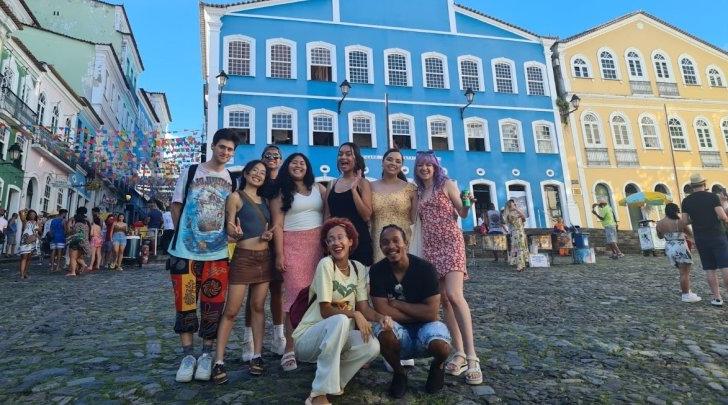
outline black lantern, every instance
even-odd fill
[[[8,150],[8,154],[9,160],[14,161],[18,160],[21,156],[22,152],[22,150],[21,146],[17,143],[11,145]]]
[[[338,110],[337,110],[340,115],[341,112],[341,106],[344,100],[348,95],[351,89],[351,87],[350,83],[346,80],[344,80],[339,86],[341,91],[342,97],[339,101],[338,104]]]
[[[226,86],[228,80],[228,76],[223,69],[216,77],[218,86],[218,106],[222,105],[221,104],[222,89]]]
[[[473,103],[474,99],[475,93],[472,88],[468,88],[465,93],[466,100],[467,104],[463,107],[460,108],[461,120],[464,119],[464,113],[465,109]]]

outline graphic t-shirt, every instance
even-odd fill
[[[366,281],[367,277],[365,268],[361,263],[351,260],[349,267],[349,276],[345,276],[337,269],[330,255],[319,260],[312,284],[309,288],[309,300],[316,294],[316,299],[310,306],[292,335],[294,339],[298,339],[305,331],[323,319],[320,312],[320,302],[329,302],[335,306],[345,310],[354,310],[357,302],[368,300]]]
[[[390,298],[413,304],[420,304],[430,297],[439,294],[438,276],[433,265],[427,261],[414,255],[408,255],[409,259],[409,266],[401,282],[398,282],[392,271],[391,264],[386,258],[375,264],[370,269],[369,274],[371,293],[371,297]]]
[[[699,191],[693,193],[685,198],[682,203],[682,211],[688,214],[692,222],[693,231],[696,237],[700,238],[705,237],[717,237],[724,233],[723,226],[715,211],[715,207],[721,207],[720,199],[717,195],[706,191]]]
[[[225,227],[225,205],[226,199],[231,192],[232,182],[229,172],[225,169],[219,172],[214,172],[207,169],[203,163],[197,167],[194,178],[189,187],[186,201],[177,228],[176,243],[170,243],[169,254],[181,258],[198,261],[210,261],[228,258],[227,247],[227,237]],[[172,202],[182,203],[184,198],[184,190],[189,170],[184,170],[176,184],[173,196]]]

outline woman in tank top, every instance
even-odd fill
[[[337,167],[341,175],[328,188],[326,198],[325,220],[331,217],[345,218],[350,220],[359,234],[359,243],[356,249],[351,253],[351,258],[367,266],[371,266],[373,262],[373,255],[372,246],[368,223],[372,215],[372,203],[371,186],[369,182],[364,176],[365,164],[359,148],[356,144],[348,142],[340,145],[337,161]]]
[[[279,172],[278,179],[279,195],[271,201],[271,211],[274,229],[275,261],[276,267],[283,277],[285,322],[286,346],[281,362],[284,371],[290,371],[298,368],[293,350],[294,344],[289,316],[289,311],[300,291],[311,284],[317,264],[323,255],[320,239],[320,233],[323,222],[324,201],[322,197],[325,193],[324,187],[316,183],[310,162],[306,156],[300,153],[294,153],[285,160]]]
[[[675,203],[670,203],[665,206],[665,217],[656,223],[656,229],[658,237],[666,239],[665,254],[670,264],[679,269],[680,275],[680,287],[682,294],[681,298],[683,302],[697,302],[702,299],[690,290],[690,273],[693,261],[690,251],[687,244],[687,238],[693,239],[692,231],[688,221],[681,219],[679,207]]]

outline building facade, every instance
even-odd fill
[[[448,0],[407,0],[395,1],[313,0],[301,1],[269,0],[222,6],[201,4],[200,9],[206,104],[206,127],[208,150],[212,135],[218,127],[237,127],[245,141],[236,151],[235,166],[241,166],[248,160],[259,157],[265,144],[278,144],[286,155],[298,150],[310,157],[317,180],[324,182],[336,177],[337,146],[349,140],[360,145],[367,164],[366,176],[373,181],[380,176],[382,154],[391,146],[402,148],[406,163],[403,172],[412,179],[415,150],[435,150],[443,165],[461,189],[472,190],[479,202],[461,226],[470,230],[489,202],[502,208],[508,198],[516,198],[529,214],[528,227],[550,227],[553,218],[577,214],[564,179],[563,140],[555,105],[556,91],[551,64],[551,41]],[[474,90],[474,102],[463,111],[466,89]],[[352,88],[342,103],[340,85],[345,79]],[[220,90],[216,78],[222,70],[228,75],[227,84]]]
[[[725,75],[728,71],[728,52],[710,44],[644,12],[636,12],[558,42],[554,47],[556,73],[562,98],[568,100],[575,94],[581,98],[580,109],[569,115],[564,125],[568,168],[572,178],[571,187],[580,208],[580,223],[594,228],[599,223],[589,212],[598,195],[607,197],[614,208],[622,229],[635,229],[641,219],[657,219],[659,211],[617,206],[617,201],[631,194],[642,191],[659,191],[670,195],[678,203],[686,194],[690,174],[699,172],[707,179],[709,188],[713,183],[728,187],[728,83]]]

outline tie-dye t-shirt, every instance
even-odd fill
[[[228,170],[224,169],[219,172],[210,171],[204,164],[199,164],[194,179],[190,185],[185,204],[178,225],[176,246],[172,242],[168,254],[181,258],[198,261],[207,261],[218,260],[227,258],[227,237],[225,227],[225,205],[226,199],[231,192],[232,182]],[[184,189],[189,171],[183,170],[177,182],[171,202],[182,203],[184,196]]]

